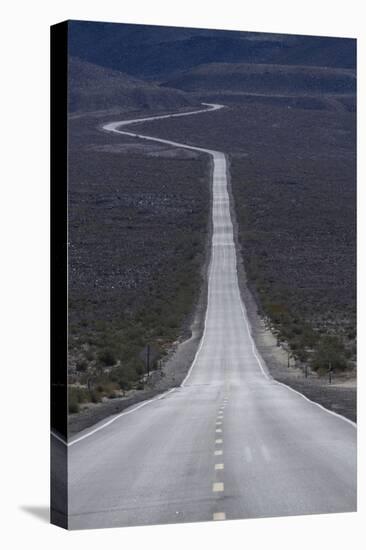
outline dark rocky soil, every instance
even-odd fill
[[[249,288],[244,258],[240,252],[238,235],[240,231],[237,220],[232,193],[231,179],[229,176],[229,189],[232,205],[231,212],[237,249],[237,259],[239,286],[250,323],[251,332],[258,350],[265,364],[270,375],[276,380],[287,385],[328,409],[341,415],[355,422],[357,421],[357,391],[356,368],[343,373],[333,373],[329,383],[329,375],[320,376],[308,368],[305,375],[305,365],[300,365],[293,360],[288,358],[288,354],[285,347],[277,345],[277,338],[265,324],[263,319],[258,313],[258,306]]]
[[[87,400],[97,401],[143,385],[146,345],[152,345],[151,368],[156,368],[178,341],[191,337],[191,323],[202,285],[209,225],[210,192],[209,185],[210,166],[203,155],[154,144],[142,144],[136,140],[110,135],[100,130],[101,123],[119,115],[77,117],[70,120],[69,195],[69,381],[72,386],[72,396],[81,405]]]

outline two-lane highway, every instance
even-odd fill
[[[137,525],[351,511],[356,511],[356,429],[353,423],[311,402],[291,389],[274,381],[267,373],[253,342],[238,285],[235,247],[227,187],[226,160],[223,153],[124,131],[122,127],[139,121],[114,122],[103,127],[106,131],[133,136],[208,153],[213,165],[212,247],[208,283],[208,300],[204,332],[196,357],[181,387],[133,408],[78,435],[69,444],[68,452],[69,486],[69,528],[84,528]],[[222,108],[218,105],[209,105],[196,113]],[[172,116],[195,115],[192,111]]]

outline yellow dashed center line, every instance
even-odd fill
[[[225,394],[222,406],[221,405],[217,414],[215,433],[221,433],[223,431],[221,427],[223,423],[223,412],[227,401],[227,397]],[[212,492],[216,493],[220,493],[224,492],[224,483],[221,481],[215,481],[212,485]],[[226,516],[225,512],[213,512],[213,520],[215,521],[226,520]],[[218,471],[224,470],[224,463],[215,463],[214,468],[215,472]],[[223,449],[215,449],[214,452],[214,456],[223,456]],[[215,444],[219,445],[223,444],[223,439],[215,439]]]

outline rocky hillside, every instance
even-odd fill
[[[212,63],[237,63],[320,66],[347,68],[356,68],[356,40],[338,38],[260,33],[139,25],[69,21],[69,50],[71,55],[93,63],[128,73],[143,79],[162,80],[170,78],[176,71],[187,70],[198,65]]]
[[[183,92],[166,88],[161,88],[156,85],[142,81],[121,72],[99,66],[70,56],[69,61],[69,112],[101,110],[117,108],[124,112],[148,109],[155,110],[167,110],[187,107],[194,104],[194,101]]]
[[[193,68],[163,83],[164,86],[180,89],[186,91],[226,91],[247,93],[296,94],[340,93],[344,94],[354,93],[356,89],[356,80],[354,70],[324,67],[313,67],[282,65],[231,63],[212,63]]]

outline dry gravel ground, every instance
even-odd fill
[[[315,373],[310,372],[306,379],[303,369],[296,366],[292,359],[288,368],[288,354],[282,347],[278,347],[275,336],[266,328],[262,318],[257,313],[258,307],[249,289],[242,256],[237,252],[239,286],[243,300],[245,303],[254,339],[258,350],[266,365],[269,372],[274,379],[291,387],[300,392],[310,399],[337,413],[342,415],[353,421],[357,421],[357,382],[355,372],[333,375],[331,385],[327,377],[320,377]],[[232,207],[231,212],[237,251],[239,250],[238,239],[238,227],[235,212]],[[229,192],[232,205],[233,201],[229,176]]]
[[[174,387],[179,386],[185,377],[196,353],[203,332],[207,298],[207,276],[209,256],[209,247],[207,246],[206,262],[204,268],[204,283],[190,329],[191,337],[185,341],[176,342],[162,364],[161,370],[153,371],[148,379],[144,390],[132,390],[126,393],[126,397],[112,399],[96,404],[89,404],[77,414],[70,414],[68,418],[68,437],[93,425],[107,417],[116,414],[137,403],[149,399]]]
[[[188,339],[195,305],[198,300],[201,284],[201,272],[205,259],[205,242],[207,238],[210,200],[209,179],[209,167],[204,156],[194,152],[126,138],[113,136],[98,129],[104,121],[130,116],[121,113],[93,119],[89,117],[73,119],[70,123],[69,226],[69,375],[69,382],[72,389],[71,410],[75,410],[73,400],[86,401],[86,383],[98,391],[90,396],[93,401],[119,392],[119,386],[127,390],[136,384],[144,369],[142,354],[147,343],[154,348],[153,365],[179,339]]]
[[[68,421],[68,433],[69,437],[95,424],[105,418],[112,415],[117,414],[135,404],[151,398],[172,388],[180,385],[185,377],[194,358],[203,332],[207,300],[208,269],[210,260],[210,245],[212,233],[212,224],[209,222],[205,252],[205,258],[201,272],[203,283],[195,309],[191,316],[190,330],[190,337],[186,340],[183,336],[175,342],[167,356],[162,361],[161,370],[152,371],[143,390],[133,390],[126,392],[125,397],[121,398],[109,399],[97,404],[89,404],[81,408],[79,414],[69,414]],[[158,147],[154,154],[160,155],[162,151]],[[120,147],[129,147],[130,144],[121,144]],[[171,148],[167,153],[171,154]],[[209,174],[211,180],[211,168]]]

